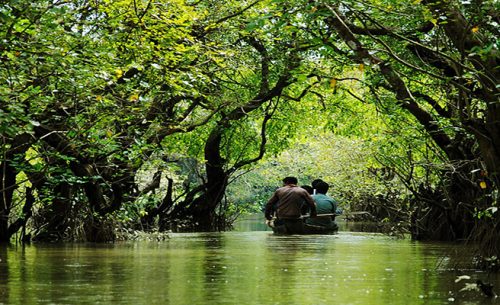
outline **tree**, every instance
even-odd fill
[[[3,75],[8,81],[2,90],[2,113],[6,119],[2,123],[4,159],[2,177],[5,204],[2,204],[2,241],[8,241],[16,227],[8,228],[12,211],[13,190],[18,186],[15,177],[24,171],[37,191],[37,199],[46,198],[39,211],[48,210],[42,214],[44,231],[36,233],[38,238],[49,238],[54,233],[61,236],[68,226],[68,210],[79,209],[84,215],[89,240],[95,240],[109,236],[99,237],[99,227],[107,216],[126,204],[132,204],[139,194],[134,178],[143,161],[158,150],[163,139],[175,133],[190,131],[204,124],[220,109],[220,105],[211,105],[204,92],[209,92],[213,84],[208,82],[210,71],[202,69],[199,62],[215,63],[221,55],[212,51],[213,46],[204,45],[196,36],[203,32],[193,21],[200,17],[192,7],[172,0],[168,11],[159,3],[139,3],[128,1],[116,3],[80,2],[76,3],[41,1],[36,3],[13,1],[1,13],[7,25],[3,33],[10,44],[2,50]],[[36,158],[43,160],[34,167],[24,159],[29,148],[36,151]],[[85,199],[89,206],[73,205],[74,200],[79,202]],[[65,189],[60,193],[51,193],[50,189]]]
[[[422,237],[453,239],[467,238],[472,234],[480,240],[486,234],[476,234],[481,225],[475,211],[483,211],[498,204],[498,155],[498,89],[496,84],[498,77],[498,51],[495,45],[497,34],[495,27],[496,15],[493,2],[487,1],[471,4],[454,1],[425,1],[414,3],[391,1],[342,2],[308,1],[304,4],[309,12],[310,23],[307,29],[317,35],[316,41],[323,41],[320,51],[333,60],[349,60],[364,70],[372,92],[376,94],[375,99],[382,106],[392,100],[399,107],[413,116],[429,137],[445,155],[452,170],[441,172],[444,206],[440,200],[431,200],[431,207],[446,225],[437,230],[428,230]],[[498,224],[499,217],[497,212],[490,220]],[[499,229],[497,225],[487,226],[486,231]],[[388,100],[384,92],[391,92],[394,96]],[[424,198],[425,190],[416,194]],[[482,185],[484,179],[490,181]]]
[[[221,99],[230,101],[210,125],[203,148],[203,159],[205,163],[205,170],[201,185],[198,185],[189,191],[182,202],[174,206],[171,200],[167,200],[169,209],[162,209],[163,216],[172,219],[191,219],[193,225],[189,229],[204,230],[219,230],[227,228],[224,210],[217,216],[217,212],[223,204],[224,195],[231,176],[238,170],[256,162],[264,156],[268,135],[267,126],[279,105],[280,99],[286,99],[285,90],[297,80],[296,71],[300,63],[300,52],[304,51],[291,40],[295,35],[291,32],[278,33],[279,27],[273,27],[272,22],[279,18],[272,13],[248,23],[248,16],[243,13],[255,14],[253,10],[256,1],[232,16],[241,15],[241,20],[230,19],[234,23],[230,27],[239,34],[233,37],[229,35],[227,43],[232,46],[232,53],[237,59],[226,65],[227,69],[214,75],[215,79],[224,84],[225,89],[218,92]],[[218,32],[210,33],[210,37],[219,35],[223,30],[228,31],[227,27],[218,24],[227,19],[223,18],[213,22]],[[268,10],[271,4],[267,3],[267,7],[262,4],[255,11],[263,9]],[[238,65],[240,61],[248,65],[242,70]],[[238,20],[242,23],[234,24]],[[300,89],[307,91],[307,87]],[[244,26],[246,30],[240,31]],[[260,28],[256,29],[256,23]]]

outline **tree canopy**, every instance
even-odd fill
[[[495,1],[421,0],[406,2],[390,0],[311,1],[307,0],[217,1],[206,0],[38,1],[9,0],[0,10],[0,63],[0,132],[2,140],[0,219],[0,240],[7,241],[20,229],[24,239],[47,240],[73,238],[110,241],[117,223],[147,228],[205,230],[225,229],[230,225],[233,191],[227,187],[266,160],[288,149],[313,160],[302,168],[305,180],[328,164],[349,162],[318,151],[312,139],[359,147],[366,157],[352,175],[326,175],[350,201],[359,203],[399,188],[396,211],[404,211],[413,238],[458,239],[472,238],[483,243],[490,256],[498,252],[498,189],[500,182],[500,110],[498,96],[498,5]],[[356,181],[364,196],[353,196],[345,180]],[[380,186],[370,194],[371,178]],[[388,176],[398,181],[388,187]]]

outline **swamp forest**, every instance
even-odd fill
[[[59,242],[87,242],[106,243],[124,239],[133,232],[164,234],[231,231],[239,216],[259,212],[285,176],[297,176],[302,185],[320,177],[331,185],[329,194],[337,199],[346,219],[372,221],[386,235],[418,241],[461,243],[473,255],[469,263],[480,270],[499,271],[500,262],[500,197],[499,2],[494,0],[225,0],[3,0],[0,9],[0,243],[8,244]]]

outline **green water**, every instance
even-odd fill
[[[173,234],[169,240],[156,242],[131,242],[108,244],[31,245],[26,247],[0,246],[0,304],[500,304],[499,299],[486,299],[478,291],[460,292],[467,282],[474,282],[478,278],[495,283],[496,289],[500,288],[500,277],[475,270],[453,271],[467,253],[465,248],[447,244],[421,243],[392,238],[379,234],[342,231],[337,235],[295,236],[277,236],[259,226],[256,221],[238,223],[237,231],[220,233]],[[472,279],[455,283],[456,276],[468,274]]]

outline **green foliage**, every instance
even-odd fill
[[[0,8],[0,67],[0,130],[2,155],[10,157],[1,164],[11,166],[16,175],[15,214],[20,215],[26,187],[34,187],[36,199],[44,205],[58,200],[93,205],[82,209],[83,213],[116,209],[126,214],[122,220],[142,217],[147,209],[159,205],[165,194],[164,183],[155,194],[138,192],[158,169],[174,180],[174,198],[177,203],[185,199],[188,191],[205,182],[207,140],[216,135],[221,137],[221,165],[234,181],[228,193],[229,206],[222,206],[230,215],[261,206],[284,175],[297,175],[305,184],[318,177],[332,183],[332,194],[350,204],[352,200],[390,193],[406,201],[408,193],[422,186],[433,188],[439,186],[447,169],[472,159],[488,169],[493,186],[487,202],[494,202],[497,170],[489,164],[488,145],[495,136],[498,86],[494,84],[498,51],[494,1],[482,1],[476,5],[465,1],[401,1],[389,0],[313,2],[300,0],[232,1],[193,1],[169,0],[155,1],[40,1],[10,0]],[[231,172],[239,162],[258,159],[265,148],[265,159],[256,168],[251,161],[235,173]],[[467,19],[459,38],[449,26],[462,17]],[[350,42],[334,21],[341,17],[353,36]],[[478,208],[477,216],[497,215],[492,204]],[[269,101],[262,98],[283,79],[285,83]],[[383,170],[394,171],[398,176],[387,180],[379,173]],[[51,189],[67,187],[66,198]],[[90,198],[93,193],[100,195],[99,200]]]
[[[331,186],[329,193],[340,201],[340,207],[350,209],[361,203],[353,201],[368,195],[384,194],[391,190],[400,191],[403,186],[397,179],[384,180],[373,174],[370,170],[376,161],[373,157],[376,152],[370,143],[356,138],[350,138],[339,136],[328,136],[324,133],[312,135],[295,144],[293,148],[287,150],[275,158],[270,158],[263,162],[249,173],[241,177],[230,186],[229,196],[237,203],[253,203],[254,207],[262,207],[275,189],[281,185],[281,178],[290,175],[298,177],[300,185],[309,184],[315,179],[320,178],[328,182]]]
[[[267,200],[284,176],[291,175],[297,176],[302,184],[308,184],[315,179],[320,178],[331,183],[331,194],[340,199],[344,207],[359,204],[351,199],[361,200],[360,198],[369,194],[387,193],[389,190],[402,191],[403,185],[397,180],[385,181],[368,170],[380,166],[376,157],[379,151],[387,141],[385,125],[373,107],[345,93],[348,89],[339,89],[333,94],[332,88],[320,89],[322,99],[317,95],[308,95],[299,103],[290,102],[283,104],[284,109],[275,116],[270,128],[280,128],[269,132],[269,140],[277,149],[275,156],[266,160],[230,185],[229,196],[231,202],[253,206],[252,210],[260,209]],[[384,152],[389,155],[398,153],[395,149]]]

